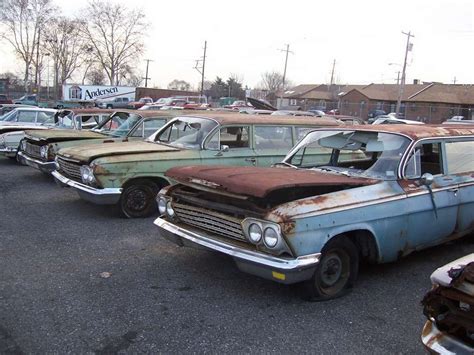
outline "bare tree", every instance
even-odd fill
[[[145,16],[142,10],[130,10],[121,4],[114,4],[106,0],[91,0],[88,7],[85,11],[84,20],[87,24],[83,29],[83,36],[93,49],[92,54],[105,72],[111,85],[116,85],[119,81],[123,72],[127,66],[133,66],[133,62],[138,60],[144,49],[144,34],[146,30]]]
[[[262,79],[259,85],[259,87],[263,90],[269,91],[267,92],[270,93],[276,93],[280,90],[283,89],[285,90],[293,85],[291,83],[289,80],[285,80],[285,86],[286,87],[282,88],[283,82],[283,77],[280,73],[273,71],[271,72],[266,72],[262,75]]]
[[[84,25],[83,21],[70,19],[63,17],[52,19],[44,31],[43,42],[43,50],[50,55],[53,60],[54,70],[54,85],[56,96],[61,87],[83,63],[88,48],[85,44],[81,37],[81,29]]]
[[[102,69],[97,67],[93,67],[89,69],[85,77],[91,85],[104,85],[105,83],[105,75]]]
[[[25,93],[28,89],[29,75],[30,66],[36,63],[39,67],[39,50],[38,46],[40,41],[41,31],[52,14],[56,9],[51,0],[4,0],[0,16],[0,20],[3,25],[3,30],[0,34],[0,37],[6,40],[13,48],[15,53],[24,63],[24,83]]]
[[[174,79],[173,81],[168,84],[168,89],[175,90],[189,91],[191,88],[191,84],[183,80]]]

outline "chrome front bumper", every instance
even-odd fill
[[[15,157],[17,153],[17,148],[11,147],[2,147],[4,148],[0,148],[0,155],[2,155],[6,157]]]
[[[73,187],[78,193],[81,198],[85,200],[96,204],[105,205],[110,205],[117,204],[119,201],[121,196],[122,190],[121,188],[105,188],[101,189],[92,187],[76,181],[70,179],[62,175],[56,170],[52,172],[52,174],[58,184],[63,187]]]
[[[180,246],[188,245],[193,246],[199,246],[226,254],[232,256],[237,265],[240,270],[245,272],[271,280],[286,284],[291,284],[307,280],[311,278],[320,259],[321,253],[307,255],[296,258],[282,258],[259,252],[249,250],[217,240],[209,235],[201,231],[196,232],[187,226],[185,229],[175,224],[169,222],[159,217],[153,222],[159,229],[161,236],[171,241]]]
[[[434,323],[429,320],[425,323],[422,333],[421,339],[425,347],[430,353],[439,354],[474,354],[474,348],[459,340],[449,335],[444,333],[438,329]]]
[[[46,162],[32,158],[27,155],[22,151],[18,152],[18,159],[22,164],[27,165],[34,168],[46,173],[52,173],[56,168],[55,163],[54,161],[50,162]]]

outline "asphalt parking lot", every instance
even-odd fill
[[[0,353],[127,353],[182,352],[373,353],[424,353],[419,337],[424,320],[420,304],[421,297],[430,287],[429,276],[434,269],[454,259],[474,251],[474,243],[471,237],[412,255],[396,263],[362,268],[357,288],[345,297],[325,303],[309,303],[298,298],[298,288],[280,285],[239,272],[229,258],[209,252],[179,248],[158,236],[152,219],[130,220],[120,218],[113,208],[97,206],[81,201],[74,191],[57,187],[51,178],[29,167],[19,166],[7,159],[0,158]]]

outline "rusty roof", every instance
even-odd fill
[[[59,111],[72,111],[75,115],[84,114],[102,114],[100,113],[111,114],[117,112],[123,112],[131,114],[135,114],[139,115],[143,117],[175,117],[180,115],[193,113],[198,111],[194,110],[144,110],[122,109],[112,109],[90,108],[74,108],[70,109],[63,109]]]
[[[367,131],[389,133],[398,133],[407,136],[415,141],[423,138],[438,137],[463,136],[474,136],[474,125],[450,125],[446,124],[440,125],[421,125],[399,124],[388,124],[384,125],[376,125],[354,126],[349,126],[338,128],[342,130],[357,131]]]
[[[295,116],[257,115],[234,113],[225,113],[209,111],[197,111],[193,114],[177,115],[178,116],[189,116],[213,119],[221,124],[250,124],[254,123],[259,124],[276,124],[274,125],[283,124],[305,125],[322,126],[341,126],[343,123],[329,116],[322,117],[308,116]]]

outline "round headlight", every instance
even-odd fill
[[[174,217],[175,213],[174,209],[172,208],[171,201],[168,201],[166,205],[166,212],[169,217]]]
[[[263,237],[265,245],[270,248],[274,248],[277,244],[279,239],[279,236],[277,232],[273,228],[267,227],[264,231],[264,235]]]
[[[161,197],[159,197],[158,202],[158,207],[160,215],[161,215],[165,214],[167,207],[167,202],[165,198]]]
[[[250,224],[248,231],[249,238],[252,243],[256,244],[261,241],[262,235],[262,231],[261,227],[257,224],[255,223],[251,223],[253,224]]]

